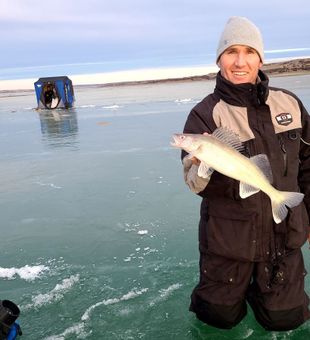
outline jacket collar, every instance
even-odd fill
[[[227,80],[221,76],[220,72],[218,72],[216,80],[215,94],[230,105],[246,107],[250,105],[258,106],[265,103],[267,99],[268,95],[268,88],[269,80],[266,74],[259,69],[258,78],[258,82],[255,84],[248,83],[240,84],[234,84]]]

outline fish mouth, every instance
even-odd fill
[[[173,139],[170,143],[171,146],[175,147],[179,147],[178,138],[178,136],[177,135],[173,135],[172,137]]]

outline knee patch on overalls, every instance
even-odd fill
[[[295,329],[305,322],[304,311],[304,306],[300,306],[289,310],[274,311],[266,310],[263,306],[251,303],[251,306],[254,312],[255,316],[257,320],[266,330],[273,331],[286,331]]]
[[[242,301],[232,306],[218,305],[213,304],[202,300],[198,297],[192,296],[192,302],[190,308],[192,312],[196,313],[197,318],[201,321],[214,327],[225,329],[230,329],[237,325],[244,317],[247,313],[247,309],[246,302]]]

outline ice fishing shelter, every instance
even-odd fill
[[[69,108],[73,106],[74,98],[74,92],[72,82],[67,76],[59,76],[55,77],[50,77],[40,78],[34,83],[37,100],[38,108],[52,109],[59,108]]]

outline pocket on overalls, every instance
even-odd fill
[[[301,204],[293,208],[289,209],[287,220],[287,232],[286,247],[290,249],[296,249],[301,247],[306,241],[308,237],[309,231],[309,220],[307,212],[303,201]]]
[[[245,212],[239,209],[226,209],[223,207],[220,209],[213,209],[211,205],[208,212],[209,217],[207,223],[207,232],[208,250],[215,254],[240,261],[252,261],[254,258],[256,250],[256,236],[255,219],[258,214],[251,212]]]
[[[235,304],[241,298],[238,296],[236,297],[234,292],[240,283],[241,279],[239,273],[239,263],[235,261],[221,257],[209,254],[205,254],[201,259],[200,266],[201,276],[199,294],[202,299],[214,304],[225,305]]]

